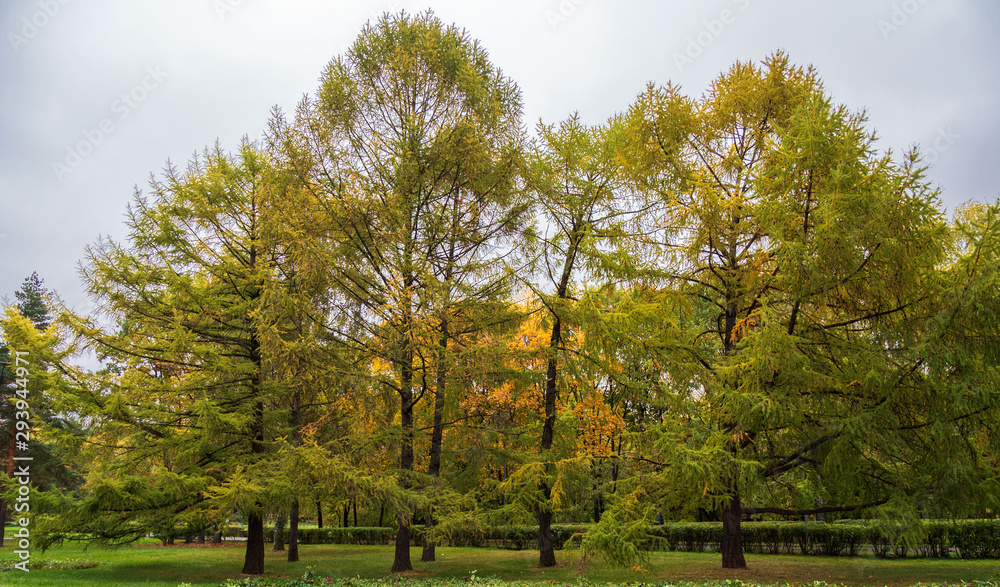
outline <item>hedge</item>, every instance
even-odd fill
[[[789,553],[854,556],[865,550],[880,558],[891,557],[904,557],[910,554],[928,557],[948,557],[956,554],[963,558],[1000,558],[1000,519],[950,521],[936,520],[924,521],[925,538],[912,550],[893,535],[885,533],[882,527],[869,523],[765,522],[743,522],[741,526],[744,549],[749,553],[772,554]],[[701,552],[707,550],[720,551],[722,539],[722,523],[672,523],[653,527],[649,533],[673,551]],[[651,549],[658,549],[654,541],[646,546]]]
[[[862,552],[871,552],[878,558],[907,556],[981,558],[1000,558],[1000,519],[954,521],[924,520],[925,537],[912,550],[893,535],[884,533],[884,527],[862,521],[846,523],[798,522],[743,522],[741,526],[744,548],[748,553],[771,554],[812,554],[832,556],[855,556]],[[722,539],[722,523],[702,522],[698,523],[669,523],[649,528],[650,541],[643,545],[645,549],[692,552],[719,551]],[[516,550],[537,548],[537,526],[500,526],[465,530],[440,541],[444,546],[493,547]],[[300,544],[332,544],[385,545],[392,544],[395,538],[395,528],[361,527],[350,528],[333,527],[318,529],[299,529]],[[552,526],[552,538],[557,550],[569,542],[572,536],[585,533],[586,525],[556,524]],[[423,538],[423,526],[415,525],[411,527],[411,546],[421,545]],[[246,528],[228,527],[223,532],[226,537],[246,537]],[[273,536],[273,527],[265,527],[265,538]]]

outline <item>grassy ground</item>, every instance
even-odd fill
[[[719,553],[653,553],[649,571],[610,569],[598,563],[581,564],[579,552],[557,551],[558,567],[544,570],[536,567],[537,553],[530,551],[515,552],[489,549],[438,548],[438,563],[419,563],[420,549],[410,551],[415,570],[407,575],[414,577],[464,578],[474,572],[477,577],[498,577],[509,580],[572,582],[582,577],[594,582],[645,582],[735,579],[762,584],[782,582],[809,583],[816,581],[849,585],[912,585],[919,582],[951,582],[1000,579],[1000,564],[996,561],[936,560],[929,559],[881,560],[870,558],[762,555],[748,555],[748,570],[721,570]],[[217,585],[228,578],[238,577],[244,554],[242,545],[162,547],[153,543],[112,551],[66,546],[33,555],[35,559],[87,559],[107,563],[91,569],[14,571],[0,573],[0,586],[133,586],[142,585],[176,587],[181,581],[197,585]],[[372,547],[323,545],[300,547],[301,563],[285,563],[285,553],[266,552],[266,577],[299,577],[309,565],[318,576],[371,578],[387,576],[394,550],[390,546]],[[0,559],[14,558],[9,541],[0,552]]]

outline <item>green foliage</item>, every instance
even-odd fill
[[[957,522],[942,529],[944,535],[941,541],[945,548],[950,545],[957,549],[962,558],[1000,558],[1000,520],[993,519],[991,520],[965,520]]]
[[[43,280],[38,276],[37,272],[33,272],[29,277],[25,278],[20,289],[14,294],[18,302],[17,307],[18,311],[32,322],[38,330],[45,330],[51,322],[52,303],[49,299],[50,293],[43,285]]]

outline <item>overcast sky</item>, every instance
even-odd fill
[[[34,270],[72,307],[85,313],[90,308],[76,270],[86,245],[103,235],[124,238],[123,215],[137,185],[141,187],[170,160],[183,166],[193,153],[217,141],[233,150],[242,136],[259,137],[274,105],[290,112],[303,94],[315,92],[323,66],[351,44],[365,22],[384,12],[433,10],[443,21],[457,24],[483,43],[493,62],[522,87],[526,126],[558,121],[577,110],[585,122],[598,123],[625,109],[648,82],[679,84],[691,97],[702,94],[711,80],[737,60],[759,60],[781,48],[795,63],[815,65],[834,101],[867,111],[884,149],[901,150],[919,144],[933,163],[929,177],[943,189],[943,203],[950,209],[967,200],[993,201],[1000,192],[1000,3],[995,0],[709,0],[705,1],[575,0],[455,1],[157,0],[0,0],[0,295],[12,299],[22,280]]]

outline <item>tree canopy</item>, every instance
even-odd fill
[[[424,524],[424,560],[434,560],[434,545],[454,532],[499,523],[538,523],[540,565],[554,565],[553,520],[593,522],[583,546],[618,564],[635,560],[653,517],[723,521],[723,567],[745,567],[739,523],[752,518],[867,516],[903,524],[912,535],[921,516],[996,515],[1000,490],[997,480],[1000,330],[996,297],[1000,251],[998,206],[969,204],[948,220],[917,152],[883,154],[864,114],[835,103],[812,68],[797,66],[781,51],[757,63],[737,62],[694,99],[675,86],[650,84],[620,115],[589,125],[576,113],[557,124],[540,122],[532,138],[522,124],[522,93],[468,33],[429,14],[400,13],[367,24],[354,44],[324,69],[318,89],[288,116],[275,108],[266,135],[229,153],[217,146],[196,154],[183,170],[171,165],[133,198],[125,242],[102,239],[88,249],[80,272],[100,311],[92,317],[49,313],[40,279],[28,278],[3,329],[46,357],[38,372],[57,389],[51,413],[82,424],[75,446],[90,460],[88,482],[75,493],[46,490],[46,543],[79,539],[117,546],[146,536],[203,533],[237,516],[249,526],[244,574],[263,573],[264,518],[289,519],[289,561],[297,560],[297,527],[304,510],[331,510],[395,529],[394,572],[410,570],[411,525]],[[94,374],[71,369],[61,335],[90,344],[105,367]]]

